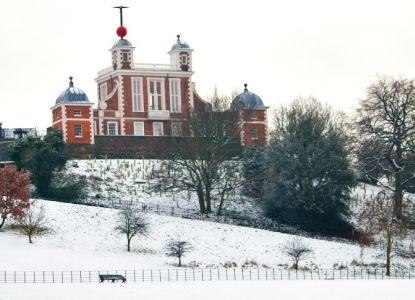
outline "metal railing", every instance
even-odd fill
[[[361,268],[333,269],[301,270],[281,269],[248,267],[250,268],[225,268],[186,268],[164,269],[119,270],[104,270],[88,271],[84,270],[76,271],[0,271],[0,284],[15,283],[94,283],[99,282],[99,274],[118,274],[124,276],[128,282],[175,282],[198,281],[205,281],[266,280],[362,280],[375,279],[379,280],[388,279],[415,279],[415,269],[393,269],[390,276],[386,276],[385,269]]]

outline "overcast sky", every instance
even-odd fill
[[[131,7],[124,12],[124,24],[128,30],[127,38],[135,47],[135,63],[169,63],[168,53],[178,34],[193,48],[193,69],[197,92],[206,99],[217,85],[220,93],[229,95],[235,90],[242,91],[246,81],[249,90],[259,95],[267,106],[276,107],[299,96],[314,96],[337,109],[351,112],[359,99],[364,97],[366,88],[380,74],[415,78],[415,0],[211,0],[207,1],[183,0],[153,0],[149,1],[123,0],[122,4]],[[75,86],[85,91],[91,101],[97,103],[97,89],[94,81],[99,70],[111,66],[110,48],[117,39],[115,31],[119,24],[119,12],[111,7],[121,4],[118,0],[75,0],[67,1],[45,0],[1,0],[0,17],[0,37],[1,77],[0,120],[4,127],[36,127],[42,130],[51,125],[51,107],[62,90],[68,86],[68,77],[73,75]]]

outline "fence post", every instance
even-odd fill
[[[244,280],[244,269],[243,268],[241,269],[242,273],[242,280]]]
[[[280,269],[281,281],[283,278],[282,269]]]
[[[46,272],[42,271],[42,278],[44,284],[45,282],[45,273]]]
[[[178,269],[176,269],[176,281],[178,281]]]
[[[90,270],[88,274],[89,280],[90,284],[91,282],[91,272]]]
[[[170,282],[170,270],[168,268],[168,282]]]
[[[61,271],[61,282],[63,283],[64,282],[63,277],[63,271]]]
[[[14,283],[16,283],[16,271],[14,271]]]
[[[160,283],[162,280],[161,273],[161,269],[159,269],[159,273]]]
[[[212,273],[211,268],[209,268],[210,280],[211,282],[212,280]]]
[[[150,279],[151,277],[151,282],[153,282],[153,276],[152,269],[150,269],[150,276],[151,274]]]
[[[185,268],[185,281],[187,281],[187,270],[186,272],[187,268]]]
[[[225,268],[225,272],[226,280],[228,280],[228,273],[227,268]]]
[[[195,281],[195,272],[193,267],[192,271],[193,275],[193,281]]]
[[[252,280],[251,267],[249,269],[249,274],[250,280]]]
[[[202,273],[202,281],[204,281],[204,270],[203,272],[204,269],[203,268],[201,269]]]
[[[82,282],[82,271],[79,271],[80,281],[81,284]]]
[[[220,280],[220,272],[219,267],[217,268],[218,272],[218,280]]]
[[[24,271],[24,283],[26,283],[26,271]]]
[[[36,281],[36,273],[37,272],[33,271],[33,283],[37,282]]]
[[[73,283],[73,273],[74,272],[70,271],[71,283]]]
[[[313,280],[313,271],[314,270],[310,269],[311,280]]]
[[[234,274],[234,280],[236,280],[236,272],[235,268],[233,268]]]
[[[144,283],[144,270],[142,270],[142,280]]]

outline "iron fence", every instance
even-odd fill
[[[249,267],[251,268],[187,268],[165,269],[120,270],[82,271],[0,271],[0,284],[17,283],[94,283],[99,282],[99,274],[116,274],[124,276],[128,282],[175,282],[198,281],[215,281],[256,280],[367,280],[376,279],[380,280],[385,279],[415,279],[415,269],[392,269],[390,276],[386,276],[385,269],[367,268],[330,269],[304,270],[298,270]]]

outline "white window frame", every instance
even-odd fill
[[[180,79],[175,78],[171,78],[170,80],[169,78],[170,96],[170,111],[173,112],[181,112],[181,96]],[[177,105],[174,104],[176,103]]]
[[[163,136],[164,134],[163,122],[153,122],[153,136]],[[161,133],[162,134],[156,134],[156,125],[160,126],[161,130],[160,129]]]
[[[115,121],[108,121],[107,124],[107,135],[115,136],[118,135],[118,123]],[[110,125],[111,125],[114,124],[115,126],[115,134],[110,134]]]
[[[77,117],[82,116],[81,111],[80,109],[75,109],[73,115],[75,117]]]
[[[143,112],[144,110],[143,95],[143,82],[142,78],[138,77],[132,77],[131,80],[132,101],[132,111],[135,112]]]
[[[100,97],[101,101],[105,101],[106,98],[108,94],[107,85],[106,81],[105,83],[101,84],[100,87]]]
[[[83,124],[75,124],[74,127],[74,133],[75,137],[81,137],[83,136],[82,125]],[[79,130],[76,129],[78,128]]]
[[[149,110],[165,110],[165,92],[164,79],[156,78],[148,78],[147,82],[148,88],[148,102]],[[161,83],[160,84],[160,94],[156,93],[152,94],[151,91],[151,85],[157,82]],[[161,107],[158,107],[158,105],[157,105],[157,109],[153,109],[156,107],[153,104],[154,97],[156,97],[160,96],[160,102]],[[156,91],[156,85],[155,85],[153,90]]]
[[[174,121],[172,121],[171,124],[171,135],[174,136],[182,136],[182,122]]]
[[[144,136],[145,134],[144,122],[142,121],[134,121],[133,126],[134,126],[134,130],[133,135],[136,136]],[[139,128],[140,126],[141,128],[141,129]]]

